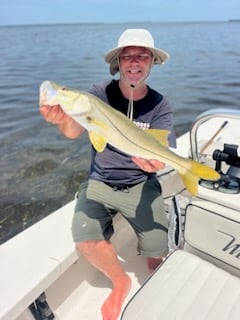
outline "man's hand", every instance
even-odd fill
[[[45,105],[41,105],[40,108],[40,112],[46,121],[52,124],[57,125],[59,130],[67,137],[73,139],[78,137],[82,134],[85,129],[78,123],[68,115],[64,112],[60,105],[55,105],[51,106]]]
[[[69,121],[69,117],[62,109],[59,105],[49,106],[45,105],[41,105],[43,106],[40,106],[40,111],[41,115],[45,118],[46,121],[56,125],[60,124],[65,123],[68,121]]]
[[[147,172],[152,173],[165,168],[165,163],[160,162],[160,161],[153,159],[149,160],[143,159],[145,158],[140,158],[132,157],[132,159],[135,163],[136,164],[140,167],[140,169]]]

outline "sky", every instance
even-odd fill
[[[96,23],[101,22],[105,23],[120,22],[171,22],[194,21],[222,21],[230,19],[240,19],[240,0],[55,0],[54,0],[0,0],[0,25],[46,24],[51,23]]]

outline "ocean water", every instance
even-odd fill
[[[194,118],[203,111],[214,108],[239,108],[240,94],[240,22],[209,22],[207,23],[150,23],[120,24],[90,24],[23,26],[0,27],[0,162],[1,174],[0,197],[0,244],[58,208],[72,199],[80,182],[86,178],[89,161],[89,145],[87,135],[77,140],[69,140],[60,135],[57,129],[43,120],[38,110],[39,85],[42,81],[49,79],[71,87],[86,90],[94,83],[110,78],[108,67],[103,60],[104,53],[111,48],[116,46],[117,39],[121,32],[127,28],[143,27],[152,32],[157,46],[167,51],[171,57],[163,66],[154,66],[148,81],[149,85],[168,97],[174,108],[176,132],[178,136],[189,129]]]

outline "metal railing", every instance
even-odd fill
[[[200,114],[196,119],[192,126],[192,127],[190,131],[190,141],[191,155],[193,160],[198,161],[199,161],[199,155],[197,139],[197,132],[200,126],[207,121],[214,118],[220,118],[227,119],[231,118],[240,120],[240,110],[232,109],[212,109],[207,111]],[[216,135],[215,133],[214,136],[209,139],[209,143]],[[219,132],[222,128],[222,125],[219,129]]]

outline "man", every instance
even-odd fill
[[[168,253],[167,232],[167,220],[164,208],[160,185],[155,175],[156,171],[164,168],[164,164],[156,160],[147,160],[139,158],[133,158],[121,152],[112,146],[108,144],[104,151],[99,154],[93,147],[89,177],[88,181],[82,184],[79,192],[72,224],[73,239],[79,252],[94,266],[105,274],[112,282],[112,291],[102,306],[102,312],[103,320],[116,320],[120,314],[123,303],[131,287],[131,280],[118,260],[116,252],[110,240],[113,233],[112,218],[118,212],[124,216],[133,228],[138,238],[138,252],[147,257],[147,262],[150,273],[154,270]],[[113,80],[93,86],[90,92],[94,94],[129,117],[138,126],[143,129],[166,129],[171,132],[167,140],[171,146],[175,146],[175,137],[173,133],[173,119],[172,110],[166,98],[146,85],[146,80],[153,64],[160,64],[168,59],[168,54],[162,50],[154,47],[154,41],[150,33],[143,29],[128,29],[120,36],[117,47],[109,51],[105,56],[105,60],[110,66],[110,73],[113,75],[119,72],[120,76],[119,80]],[[47,121],[57,125],[59,129],[67,138],[78,138],[85,129],[62,111],[61,106],[40,106],[41,113]]]

